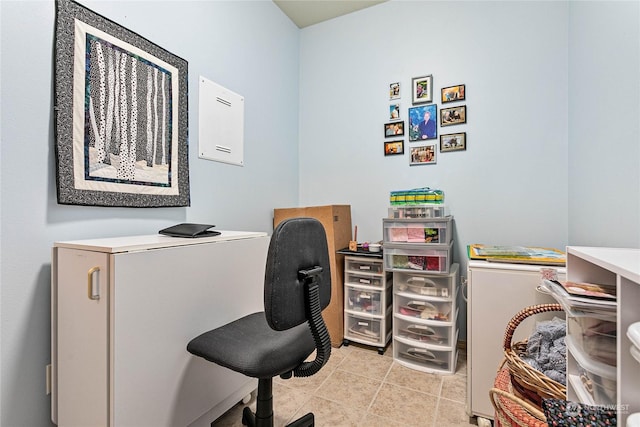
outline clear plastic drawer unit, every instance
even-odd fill
[[[384,266],[386,270],[393,271],[421,271],[431,273],[440,273],[445,274],[449,273],[451,261],[451,255],[453,242],[445,245],[421,245],[417,244],[411,245],[394,244],[390,243],[385,245],[384,252]]]
[[[441,218],[448,215],[448,209],[443,205],[416,205],[412,206],[393,206],[388,209],[388,218],[404,219],[417,218]]]
[[[372,345],[376,345],[385,339],[383,335],[384,332],[382,327],[384,319],[375,318],[351,314],[347,314],[345,320],[345,327],[349,334],[353,338],[358,338],[360,342],[368,343]]]
[[[383,219],[383,231],[384,241],[390,243],[447,244],[452,241],[452,216],[439,219],[424,220],[422,219],[401,220]]]
[[[381,316],[385,314],[386,308],[383,304],[384,301],[391,301],[392,288],[376,290],[368,288],[352,286],[346,286],[345,305],[345,311],[352,312],[362,312],[377,316]],[[383,291],[386,295],[386,298],[383,298]]]
[[[394,279],[397,291],[407,294],[414,294],[417,296],[435,297],[449,300],[454,297],[455,281],[455,276],[451,275],[441,276],[427,276],[423,274],[406,272],[397,272]],[[453,267],[449,269],[453,271]]]
[[[362,272],[380,274],[384,271],[381,263],[377,260],[373,259],[370,260],[363,257],[345,257],[345,270],[349,272]]]

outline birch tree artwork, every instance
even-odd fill
[[[169,186],[171,178],[170,161],[172,143],[171,139],[172,115],[171,74],[157,65],[95,36],[87,34],[86,49],[87,54],[85,100],[85,179],[142,185]]]
[[[188,130],[188,62],[135,32],[120,25],[72,0],[55,0],[56,10],[55,45],[55,131],[56,185],[58,204],[122,207],[173,207],[190,205]]]

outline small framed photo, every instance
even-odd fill
[[[385,141],[384,144],[384,152],[385,156],[403,154],[404,152],[404,141],[402,140],[396,140],[394,141]]]
[[[462,133],[445,134],[440,136],[440,153],[455,151],[461,151],[466,150],[466,132],[460,132]]]
[[[402,136],[404,136],[404,121],[399,121],[395,122],[392,122],[384,124],[384,133],[385,137]]]
[[[400,104],[391,104],[389,107],[389,120],[399,120],[400,118]]]
[[[395,82],[390,84],[390,90],[389,88],[390,94],[390,100],[397,99],[401,98],[400,93],[400,84],[399,82]]]
[[[441,89],[441,101],[443,104],[445,103],[458,101],[465,100],[465,84],[447,87]]]
[[[408,109],[409,115],[409,141],[414,141],[432,139],[437,139],[437,108],[436,104],[423,105],[425,106],[413,107]]]
[[[415,106],[415,104],[429,103],[433,102],[433,78],[431,74],[426,76],[412,78],[412,102]]]
[[[416,165],[432,164],[436,164],[436,144],[430,145],[414,147],[411,148],[410,163],[411,166]]]
[[[442,108],[440,112],[440,126],[447,126],[461,124],[466,123],[466,106],[457,106],[459,107]]]

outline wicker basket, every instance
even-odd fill
[[[506,360],[503,360],[496,377],[493,388],[489,392],[491,402],[495,410],[494,423],[495,427],[547,427],[548,425],[545,417],[540,409],[514,395],[510,371],[506,365]]]
[[[513,388],[516,395],[540,408],[543,398],[549,398],[566,399],[566,386],[551,379],[525,362],[521,357],[527,354],[527,340],[512,343],[513,334],[522,321],[533,315],[546,312],[563,311],[562,305],[557,304],[541,304],[524,308],[509,321],[506,329],[503,343],[506,365],[509,371]]]

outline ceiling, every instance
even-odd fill
[[[272,0],[299,28],[302,28],[348,14],[352,12],[382,3],[388,0]]]

